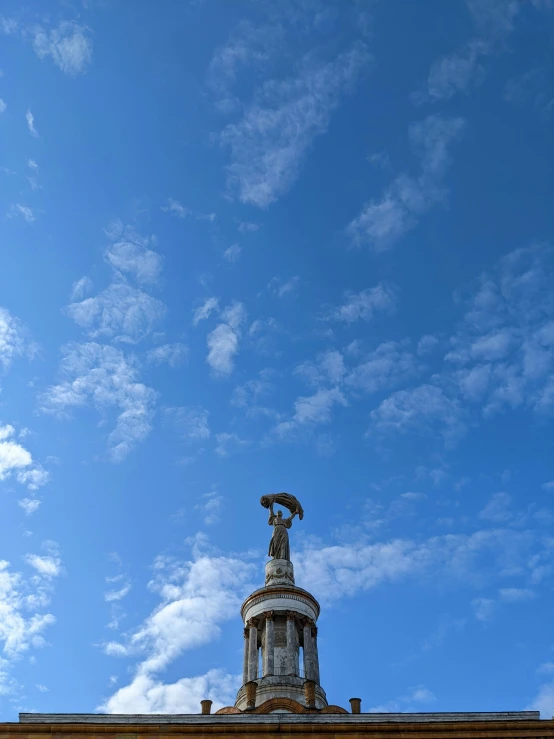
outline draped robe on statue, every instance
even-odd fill
[[[292,524],[292,518],[285,519],[277,515],[270,514],[268,524],[274,527],[273,533],[269,547],[268,555],[276,559],[281,559],[290,560],[290,550],[289,539],[287,529],[291,528]]]

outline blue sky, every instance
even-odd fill
[[[258,497],[282,489],[299,497],[307,514],[290,532],[298,583],[320,598],[321,681],[331,704],[361,696],[362,710],[433,711],[541,710],[545,718],[554,714],[553,567],[554,481],[552,417],[554,411],[553,76],[554,4],[548,0],[465,0],[414,2],[306,0],[60,2],[4,1],[1,6],[0,507],[0,717],[13,721],[19,712],[196,712],[206,696],[219,706],[233,702],[242,662],[241,600],[261,582],[270,531]]]

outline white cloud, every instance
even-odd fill
[[[61,416],[74,409],[91,405],[103,413],[112,408],[118,409],[116,427],[108,436],[109,453],[113,461],[122,461],[133,448],[147,437],[150,432],[156,394],[154,390],[137,381],[138,366],[133,357],[125,357],[121,351],[113,347],[91,342],[86,344],[71,343],[62,348],[61,372],[68,378],[57,385],[49,387],[40,398],[41,410]]]
[[[246,440],[242,439],[235,433],[224,432],[216,434],[216,445],[214,450],[217,455],[221,457],[226,457],[243,449],[250,443]]]
[[[256,223],[250,222],[240,222],[238,225],[238,229],[240,233],[251,233],[256,231],[260,229],[260,225]]]
[[[227,261],[232,262],[236,262],[239,258],[242,251],[242,247],[237,244],[233,244],[224,251],[224,257]]]
[[[550,720],[554,715],[554,681],[541,685],[537,695],[531,704],[526,708],[529,710],[540,710],[541,718]]]
[[[123,599],[127,596],[131,589],[131,583],[126,583],[120,588],[116,590],[112,590],[104,593],[104,598],[106,602],[112,602],[119,601]]]
[[[15,203],[10,205],[9,213],[8,214],[10,218],[16,216],[22,216],[27,223],[33,223],[36,219],[35,213],[30,207],[20,203]]]
[[[434,703],[437,699],[433,692],[422,685],[409,688],[408,692],[381,705],[375,706],[368,709],[368,713],[382,713],[401,712],[410,713],[421,709],[421,704],[429,704]]]
[[[163,260],[160,254],[148,248],[150,241],[136,234],[132,229],[126,228],[122,235],[122,240],[110,244],[105,251],[105,259],[116,272],[132,276],[141,285],[154,283],[158,281],[162,268]]]
[[[439,344],[439,340],[436,336],[432,335],[423,335],[419,341],[417,347],[417,354],[421,356],[429,353]]]
[[[499,595],[502,600],[511,603],[526,601],[534,599],[536,595],[534,591],[528,588],[517,588],[514,587],[510,588],[503,588],[499,589]]]
[[[343,355],[338,350],[331,350],[318,355],[316,363],[306,362],[296,367],[294,373],[304,378],[307,382],[316,387],[340,384],[344,378],[346,371]]]
[[[53,542],[46,542],[45,546],[50,553],[46,558],[38,558],[43,566],[36,567],[35,554],[26,556],[34,570],[32,576],[26,577],[20,572],[13,571],[8,561],[0,560],[0,643],[3,647],[3,658],[0,662],[0,671],[5,671],[13,661],[19,658],[31,649],[43,647],[46,643],[43,634],[44,630],[55,622],[54,616],[44,611],[49,602],[52,589],[52,579],[61,572],[61,564],[56,546]],[[45,564],[42,559],[53,560]]]
[[[168,408],[165,412],[167,417],[172,420],[179,435],[187,442],[191,441],[204,440],[210,438],[210,431],[208,422],[209,412],[203,408],[198,406],[196,407],[180,407]]]
[[[548,492],[554,492],[554,481],[550,481],[541,485],[542,489]]]
[[[122,688],[104,702],[100,709],[109,713],[125,711],[156,712],[165,710],[198,711],[198,700],[211,697],[219,705],[232,703],[232,695],[236,689],[237,681],[219,671],[209,671],[207,675],[195,678],[185,678],[172,685],[164,685],[155,676],[185,651],[216,640],[220,634],[220,624],[236,617],[243,599],[254,587],[250,580],[254,567],[237,558],[205,554],[202,550],[203,539],[197,537],[193,560],[184,562],[161,558],[156,562],[154,579],[149,588],[160,596],[161,602],[135,631],[129,633],[126,644],[111,643],[107,649],[108,653],[127,655],[143,652],[144,658],[137,666],[134,678],[129,685]]]
[[[6,371],[10,367],[14,359],[25,356],[33,356],[35,352],[36,348],[28,339],[28,333],[22,322],[11,314],[7,309],[0,307],[0,364]]]
[[[332,112],[338,107],[342,95],[352,87],[363,68],[367,66],[371,58],[364,45],[359,45],[326,64],[316,64],[312,58],[304,58],[296,78],[267,81],[257,90],[254,101],[246,110],[242,119],[225,127],[220,135],[220,142],[231,150],[231,163],[227,169],[229,189],[237,193],[241,201],[265,209],[287,191],[298,177],[301,162],[315,137],[326,132]]]
[[[352,323],[358,320],[371,320],[376,313],[392,313],[396,308],[398,296],[398,292],[397,287],[383,283],[380,283],[374,287],[366,289],[358,293],[346,293],[346,301],[331,312],[329,317],[339,321],[343,321],[347,323]]]
[[[0,443],[0,480],[4,480],[15,469],[27,467],[32,463],[32,458],[30,453],[20,445],[15,442],[2,440]],[[0,429],[3,439],[7,438],[7,434],[12,435],[14,427],[8,426]]]
[[[490,622],[493,618],[496,604],[494,600],[489,598],[480,597],[472,600],[471,604],[476,618],[480,621],[485,622]]]
[[[227,375],[232,372],[234,365],[234,357],[238,352],[239,348],[240,328],[246,318],[246,312],[242,303],[235,302],[224,309],[221,314],[222,318],[228,322],[219,324],[207,337],[208,353],[206,361],[217,375]]]
[[[355,389],[360,389],[368,393],[373,393],[393,387],[401,382],[411,378],[419,372],[420,366],[413,354],[408,348],[410,343],[406,341],[398,342],[391,341],[382,343],[373,352],[363,355],[359,364],[352,368],[346,378],[347,385]]]
[[[38,132],[35,126],[34,120],[34,116],[29,108],[26,112],[26,116],[27,126],[30,133],[33,137],[38,137]]]
[[[26,563],[33,568],[42,576],[47,578],[58,577],[62,570],[61,559],[57,554],[45,556],[41,556],[33,554],[28,554],[25,558]]]
[[[213,312],[219,312],[219,303],[218,299],[214,297],[210,297],[200,306],[194,310],[193,321],[193,325],[197,326],[200,321],[208,319]]]
[[[32,190],[40,189],[40,186],[38,181],[39,169],[38,165],[33,159],[29,159],[27,163],[28,168],[31,170],[30,174],[27,178]]]
[[[421,160],[421,173],[415,178],[406,174],[400,174],[385,191],[380,199],[370,201],[364,205],[361,212],[349,225],[347,230],[355,244],[367,244],[376,251],[383,251],[390,248],[408,231],[416,225],[419,216],[429,211],[432,207],[445,201],[447,191],[443,185],[443,180],[450,163],[449,147],[462,135],[465,125],[461,118],[447,118],[439,116],[430,116],[418,123],[411,124],[409,131],[410,142]]]
[[[49,692],[49,691],[48,687],[42,684],[36,684],[36,688],[40,691],[39,692],[45,693],[43,692]]]
[[[404,433],[415,430],[419,433],[438,431],[443,434],[447,442],[455,439],[461,435],[465,428],[463,420],[464,412],[458,400],[447,397],[441,389],[433,385],[425,384],[410,390],[399,390],[386,399],[370,414],[371,420],[370,431],[391,432]]]
[[[148,362],[158,365],[166,363],[170,366],[174,368],[181,365],[186,361],[188,354],[188,346],[178,342],[171,344],[165,344],[148,351],[147,356]]]
[[[554,365],[554,305],[550,298],[550,286],[554,277],[554,250],[546,246],[536,246],[515,250],[501,259],[490,272],[483,274],[457,299],[466,309],[457,331],[450,339],[450,348],[445,358],[452,366],[459,368],[445,374],[445,382],[454,382],[463,396],[481,405],[483,414],[488,417],[506,408],[526,407],[540,414],[550,414],[554,409],[551,375]]]
[[[327,602],[346,596],[350,597],[386,583],[395,583],[410,579],[432,579],[434,583],[460,580],[467,587],[481,588],[499,581],[505,585],[507,577],[525,579],[532,575],[538,559],[549,558],[550,544],[547,539],[539,539],[531,530],[522,532],[504,528],[482,529],[470,534],[446,534],[421,540],[397,538],[369,544],[363,541],[320,547],[310,544],[298,552],[295,561],[298,583],[308,583],[315,596]]]
[[[268,286],[269,290],[278,297],[281,298],[288,294],[296,292],[300,283],[300,277],[296,275],[284,282],[275,277],[270,282]]]
[[[91,279],[87,276],[83,276],[78,280],[73,283],[72,288],[70,295],[70,298],[73,302],[82,300],[85,296],[91,292],[93,288],[93,284]]]
[[[221,315],[222,319],[228,323],[234,330],[238,330],[246,320],[247,315],[243,304],[237,301],[234,301],[222,311]]]
[[[214,490],[203,495],[200,502],[195,506],[195,510],[201,511],[206,525],[212,525],[216,523],[220,520],[220,515],[224,499],[218,492]]]
[[[301,428],[306,426],[311,427],[323,424],[328,424],[331,420],[331,411],[335,405],[340,405],[344,406],[348,405],[346,398],[337,386],[329,389],[321,389],[311,396],[299,397],[294,404],[294,413],[291,420],[281,422],[275,427],[275,431],[278,436],[282,438],[286,438],[291,436]]]
[[[491,499],[479,513],[479,518],[497,523],[504,523],[510,520],[514,515],[511,496],[507,493],[503,492],[499,492],[494,494]]]
[[[183,219],[190,215],[191,211],[180,203],[180,202],[170,197],[166,206],[162,206],[161,211],[167,212],[176,216]]]
[[[167,684],[146,675],[137,675],[129,685],[122,688],[109,698],[97,710],[110,714],[128,713],[133,714],[165,714],[200,713],[200,700],[209,699],[213,701],[212,711],[235,703],[236,693],[241,683],[241,677],[227,674],[223,669],[211,669],[204,675],[182,678],[174,683]]]
[[[26,515],[31,515],[38,510],[41,504],[41,501],[35,498],[24,498],[18,501],[18,505],[23,509]]]
[[[21,484],[26,486],[31,490],[36,490],[48,481],[49,475],[41,466],[34,462],[31,453],[25,448],[11,438],[16,430],[10,425],[0,426],[0,482],[13,476]]]
[[[432,100],[446,100],[451,98],[458,92],[467,93],[471,87],[480,83],[483,79],[485,71],[480,61],[483,56],[487,55],[490,51],[489,45],[479,38],[469,42],[462,51],[436,60],[431,67],[427,83],[428,96]]]
[[[92,44],[87,28],[74,22],[62,21],[57,28],[49,30],[37,27],[34,34],[33,47],[36,54],[42,60],[48,57],[67,75],[74,77],[84,72],[92,60]]]
[[[0,100],[0,114],[4,113],[7,108],[7,104],[5,102],[1,97]]]
[[[65,310],[74,321],[88,332],[91,338],[104,337],[127,343],[138,343],[153,331],[156,323],[162,319],[166,311],[165,304],[141,290],[124,283],[114,283],[94,297],[87,298],[80,302],[69,304]]]

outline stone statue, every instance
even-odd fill
[[[295,497],[287,493],[279,493],[275,494],[262,496],[260,501],[262,506],[269,508],[269,512],[268,524],[274,527],[272,536],[269,547],[268,555],[275,559],[279,559],[290,560],[290,549],[288,533],[287,529],[291,528],[293,519],[297,514],[301,520],[304,512],[301,505]],[[287,508],[292,514],[287,518],[283,518],[283,514],[280,510],[275,514],[273,507],[275,502]]]

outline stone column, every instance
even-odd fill
[[[312,634],[312,629],[314,626],[314,622],[310,619],[305,619],[303,623],[303,645],[304,667],[304,676],[306,680],[315,681],[315,664],[314,646]]]
[[[263,672],[264,676],[274,674],[274,611],[268,611],[263,614],[265,617],[265,638],[264,661],[264,668]]]
[[[296,650],[295,617],[296,616],[295,612],[287,612],[286,617],[287,617],[286,630],[286,664],[287,668],[286,671],[288,675],[296,675]]]
[[[248,640],[249,644],[248,675],[249,681],[256,681],[258,670],[258,656],[257,633],[257,627],[258,623],[257,619],[250,619],[247,624],[249,631],[249,636]]]
[[[249,678],[248,674],[249,656],[249,628],[244,628],[244,641],[243,664],[243,685],[247,683]]]
[[[318,685],[320,684],[319,661],[318,656],[317,635],[318,631],[317,627],[313,624],[312,629],[313,660],[314,674],[313,678]]]

